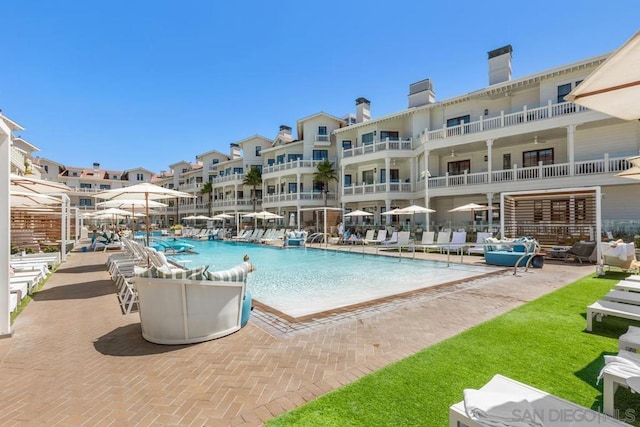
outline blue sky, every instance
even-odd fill
[[[639,28],[640,4],[637,0],[571,2],[539,0],[534,2],[478,1],[437,2],[419,1],[270,1],[218,2],[213,0],[88,2],[61,0],[49,2],[23,0],[3,3],[2,48],[4,54],[0,74],[0,110],[27,129],[20,135],[41,149],[39,155],[70,166],[89,166],[98,161],[103,168],[119,170],[142,166],[157,173],[178,160],[194,161],[196,155],[214,149],[228,153],[229,144],[258,133],[273,139],[282,123],[294,127],[298,119],[322,111],[339,116],[355,111],[355,99],[362,96],[370,100],[373,118],[406,109],[409,84],[430,77],[439,100],[487,87],[487,52],[510,43],[513,47],[513,78],[519,77],[615,50]]]

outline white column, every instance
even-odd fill
[[[10,337],[13,332],[11,328],[9,305],[9,287],[10,243],[11,239],[10,230],[10,177],[11,131],[0,118],[0,199],[8,201],[0,211],[0,241],[4,243],[0,247],[0,289],[0,337]]]
[[[490,193],[486,193],[488,210],[487,212],[488,218],[488,231],[492,233],[493,223],[493,211],[491,210],[493,199],[493,192],[488,192]]]
[[[389,157],[385,158],[385,178],[386,180],[385,185],[385,189],[386,197],[387,199],[390,195],[390,169],[391,161]]]
[[[429,185],[429,179],[430,175],[429,168],[429,150],[424,150],[424,171],[425,175],[424,182],[425,189],[424,190],[425,194],[424,195],[425,207],[429,208],[430,201],[428,183]],[[425,217],[426,231],[430,231],[430,214],[426,212]]]
[[[575,154],[574,143],[576,124],[571,125],[567,126],[567,150],[569,166],[569,175],[574,177],[575,171]]]
[[[488,181],[486,182],[492,182],[492,148],[494,140],[489,138],[486,142],[487,150],[487,163]]]
[[[410,189],[413,191],[415,187],[416,177],[416,165],[417,159],[415,158],[411,158],[409,159],[410,169],[410,176],[409,180],[411,183],[412,188]]]

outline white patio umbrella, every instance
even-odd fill
[[[396,210],[396,214],[401,215],[412,215],[412,222],[411,220],[412,225],[411,229],[415,231],[415,214],[424,214],[437,212],[434,210],[426,207],[415,205],[410,205],[410,206]]]
[[[613,116],[627,120],[640,119],[640,81],[640,31],[637,32],[605,61],[565,97],[566,100],[591,109]]]
[[[72,189],[64,184],[23,176],[12,174],[10,176],[10,191],[26,192],[33,193],[43,194],[62,193],[66,193],[72,190]]]
[[[343,215],[346,217],[358,217],[369,216],[373,216],[373,214],[372,213],[360,210],[356,210]]]
[[[51,206],[52,205],[59,205],[63,202],[61,199],[43,194],[19,191],[10,191],[10,204],[11,208],[36,208],[45,205]]]
[[[470,203],[452,209],[448,211],[453,213],[460,212],[471,212],[472,218],[472,222],[475,229],[475,211],[479,211],[492,210],[496,209],[495,207],[486,205],[481,205],[474,203]]]
[[[223,228],[226,228],[226,220],[229,219],[233,219],[234,217],[234,216],[227,214],[223,213],[221,214],[215,215],[211,218],[214,220],[222,220],[223,226]]]
[[[102,202],[96,204],[97,208],[103,207],[107,208],[111,207],[123,209],[131,210],[131,232],[135,234],[134,217],[146,216],[144,214],[140,215],[137,214],[135,210],[140,209],[166,207],[167,204],[151,200],[145,201],[146,200],[124,199],[115,199]]]
[[[144,201],[174,198],[193,198],[193,196],[187,193],[165,188],[149,183],[141,183],[132,186],[109,190],[97,193],[93,196],[98,199],[113,200],[119,199],[126,200],[144,200]],[[149,245],[149,207],[147,203],[145,209],[146,217],[145,221],[146,227],[146,244]]]

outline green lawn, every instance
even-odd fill
[[[602,323],[595,322],[592,334],[584,332],[586,306],[597,300],[626,275],[610,272],[604,279],[592,275],[424,350],[270,421],[269,427],[295,425],[314,426],[382,426],[402,426],[411,425],[448,426],[448,409],[451,404],[461,401],[463,388],[479,388],[498,373],[587,407],[598,410],[602,407],[602,382],[596,387],[597,375],[604,364],[603,355],[617,353],[617,337],[626,331],[629,320],[606,317]],[[616,395],[616,406],[622,409],[635,409],[636,416],[640,418],[640,396],[620,387]]]

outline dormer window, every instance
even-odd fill
[[[261,156],[261,151],[262,147],[260,146],[256,146],[255,149],[255,156],[257,157]]]

